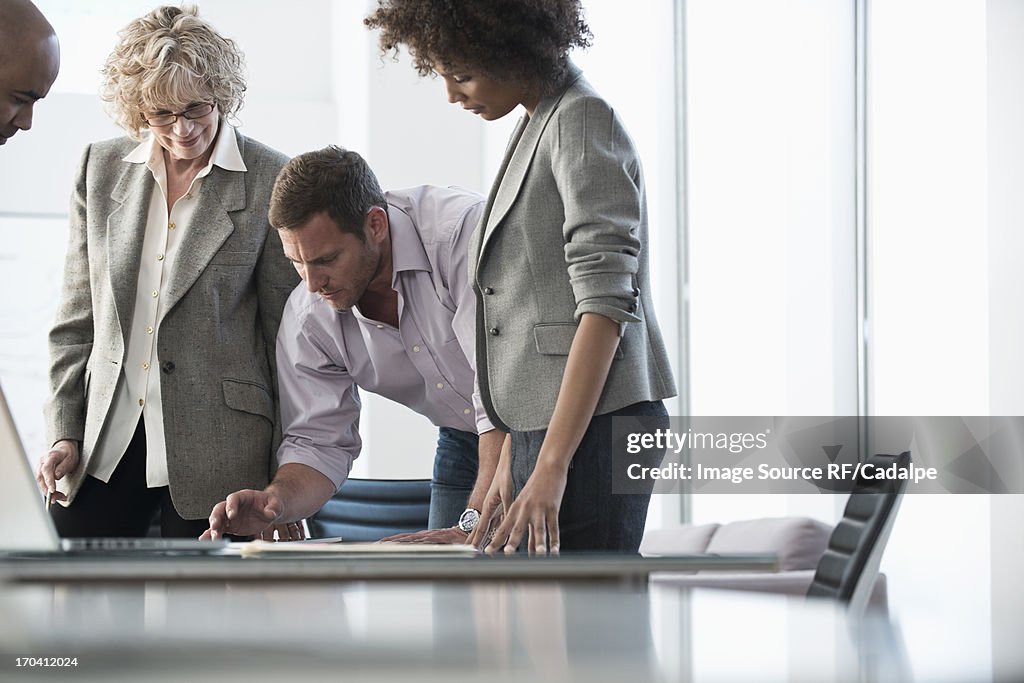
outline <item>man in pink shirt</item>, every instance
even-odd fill
[[[493,476],[504,434],[490,425],[475,385],[475,298],[468,279],[467,249],[484,204],[480,196],[465,191],[426,186],[384,193],[366,162],[357,153],[331,147],[297,156],[279,174],[270,203],[270,222],[280,233],[285,253],[305,281],[289,297],[278,335],[277,350],[283,433],[275,479],[263,490],[236,491],[212,510],[207,537],[256,534],[272,524],[297,521],[316,513],[344,482],[360,450],[358,389],[372,391],[407,406],[440,427],[435,457],[429,527],[439,530],[418,535],[418,539],[436,542],[466,542]]]

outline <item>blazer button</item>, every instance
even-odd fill
[[[635,298],[639,296],[640,294],[640,290],[636,288],[633,288],[632,293],[633,297]]]
[[[175,364],[170,361],[165,361],[161,366],[162,371],[166,374],[172,374],[175,370]]]
[[[486,295],[492,295],[494,292],[493,288],[489,287],[485,287],[482,292]]]
[[[637,304],[635,303],[634,303],[629,306],[629,311],[632,312],[636,312],[637,308]]]
[[[500,334],[500,330],[496,327],[492,327],[491,329],[490,327],[489,333],[493,336],[497,336]]]

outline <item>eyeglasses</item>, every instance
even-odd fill
[[[144,113],[142,117],[150,127],[164,127],[172,125],[177,121],[179,117],[183,117],[188,120],[193,120],[201,118],[210,114],[213,110],[215,105],[211,103],[201,103],[189,107],[183,111],[178,113],[156,114],[148,116]]]

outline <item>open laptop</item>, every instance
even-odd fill
[[[131,538],[92,538],[60,539],[52,520],[45,508],[45,502],[29,464],[3,392],[0,386],[0,554],[38,554],[119,553],[219,554],[229,545],[229,541],[200,541],[196,539]]]

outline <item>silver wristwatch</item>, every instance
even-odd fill
[[[480,518],[480,512],[474,508],[468,507],[460,516],[457,525],[460,530],[469,535],[474,530],[478,523]]]

